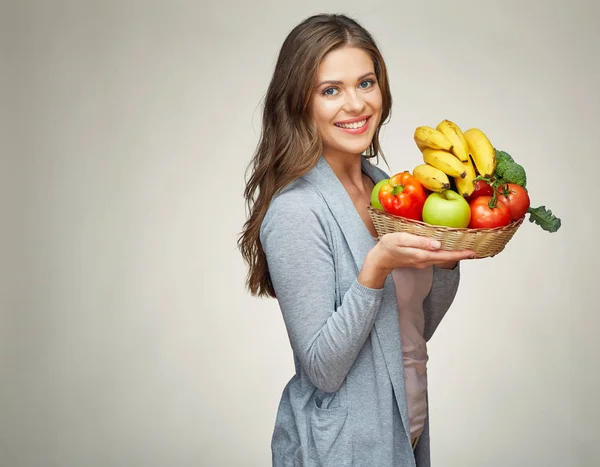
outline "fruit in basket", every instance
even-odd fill
[[[469,228],[491,228],[507,226],[511,221],[510,209],[506,204],[493,202],[493,196],[483,195],[472,200],[469,204],[471,212],[471,216],[469,224]]]
[[[431,191],[438,192],[448,189],[451,187],[449,178],[446,173],[435,167],[426,163],[424,163],[417,166],[413,169],[413,174],[421,183],[425,188]]]
[[[382,184],[379,190],[378,198],[385,212],[415,220],[422,221],[422,209],[427,197],[425,189],[418,179],[409,172],[405,171],[396,174],[388,179],[387,182]]]
[[[508,206],[512,221],[517,220],[526,214],[530,206],[530,199],[527,190],[523,187],[517,184],[512,183],[508,183],[498,186],[497,203],[502,203]]]
[[[463,196],[456,192],[448,189],[441,192],[432,192],[427,198],[423,207],[423,221],[429,224],[457,228],[466,228],[469,224],[471,213],[470,206]]]
[[[413,168],[413,174],[427,193],[439,195],[450,190],[461,196],[469,206],[470,218],[468,227],[475,229],[505,226],[529,214],[529,221],[535,223],[548,232],[556,232],[561,226],[561,220],[544,206],[531,207],[527,188],[527,175],[524,167],[516,161],[506,152],[495,148],[485,133],[478,128],[471,128],[463,132],[454,122],[444,118],[435,128],[423,125],[415,128],[414,139],[423,157],[423,163]],[[427,214],[421,213],[421,220],[435,224],[437,220],[428,209]],[[395,207],[390,205],[388,209],[382,201],[383,210],[392,213],[399,213],[401,203],[397,202]],[[381,197],[373,191],[372,198],[372,205],[378,208],[374,196],[381,201]],[[419,220],[419,216],[413,212],[413,217],[402,215]],[[426,194],[424,204],[430,198]],[[404,213],[408,208],[402,208]]]
[[[459,177],[464,178],[466,175],[466,170],[461,161],[460,161],[451,153],[445,150],[428,148],[424,148],[422,151],[424,162],[437,168],[452,177]]]
[[[440,122],[437,126],[436,129],[445,135],[452,144],[451,152],[462,162],[467,162],[469,159],[469,153],[468,144],[460,128],[452,121],[445,119]]]
[[[467,156],[467,162],[461,162],[465,169],[466,173],[465,177],[453,177],[456,189],[462,196],[467,197],[472,194],[475,190],[475,186],[477,174],[476,170],[469,156]]]
[[[496,154],[495,150],[487,136],[480,129],[474,128],[470,128],[463,133],[465,138],[467,141],[470,153],[473,159],[474,164],[479,174],[484,177],[490,177],[493,175],[496,168]]]
[[[511,183],[521,186],[526,190],[527,177],[523,166],[516,162],[511,155],[504,151],[496,149],[497,166],[495,171],[490,180],[497,191],[503,185]],[[534,207],[529,206],[526,212],[529,216],[529,221],[538,225],[544,230],[551,233],[559,230],[562,224],[561,219],[554,215],[550,209],[547,209],[545,205]]]
[[[381,186],[387,183],[388,183],[389,179],[384,179],[375,184],[375,185],[372,191],[371,196],[371,205],[375,208],[380,210],[384,210],[383,207],[380,202],[378,197]]]
[[[494,190],[491,185],[487,181],[483,180],[476,180],[474,183],[474,190],[470,195],[465,198],[469,203],[475,198],[480,196],[487,195],[491,196],[494,194]]]
[[[419,149],[427,148],[449,150],[452,148],[452,143],[443,133],[436,129],[428,126],[420,126],[415,129],[414,135],[414,139]]]

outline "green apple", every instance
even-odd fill
[[[449,189],[441,192],[434,192],[429,195],[426,200],[423,207],[423,221],[429,224],[457,228],[466,228],[469,224],[471,213],[470,206],[463,196],[455,191]]]
[[[384,211],[382,210],[384,210],[378,198],[378,196],[381,186],[385,184],[390,180],[388,179],[384,179],[380,181],[379,181],[374,187],[372,191],[371,198],[371,205],[377,209]]]

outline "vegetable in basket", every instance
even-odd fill
[[[494,172],[491,177],[478,176],[475,180],[488,183],[492,188],[493,195],[490,196],[489,203],[490,207],[495,206],[499,202],[507,203],[512,206],[512,221],[529,214],[529,221],[538,225],[544,230],[552,233],[557,231],[561,226],[561,219],[555,216],[552,211],[543,206],[531,207],[529,194],[526,187],[527,183],[527,179],[526,172],[523,166],[516,162],[512,156],[505,151],[495,149],[497,165]]]
[[[404,171],[396,174],[388,179],[386,183],[382,183],[378,193],[378,199],[382,206],[385,212],[415,220],[422,221],[422,211],[427,195],[423,186],[409,171]]]

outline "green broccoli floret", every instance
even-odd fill
[[[526,187],[527,180],[526,177],[526,173],[523,167],[519,164],[515,162],[513,162],[502,168],[503,171],[501,175],[498,175],[501,179],[503,183],[514,183],[524,187]]]
[[[504,161],[508,161],[513,162],[513,158],[507,152],[495,149],[496,157],[496,163],[499,164]]]
[[[510,154],[501,150],[495,149],[496,159],[496,167],[494,173],[494,177],[503,183],[515,183],[525,187],[526,185],[526,174],[524,168],[513,159]]]
[[[505,172],[510,166],[514,164],[514,163],[515,162],[504,159],[502,159],[497,163],[494,174],[495,177],[502,178]]]

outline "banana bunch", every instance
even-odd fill
[[[477,128],[472,128],[464,132],[452,121],[445,119],[438,124],[436,128],[425,126],[418,126],[414,133],[414,140],[423,156],[423,163],[413,168],[413,175],[420,181],[423,186],[431,191],[442,191],[451,188],[453,184],[459,193],[465,197],[471,195],[475,189],[474,180],[478,175],[489,177],[493,174],[496,166],[496,157],[494,148],[485,134]]]

